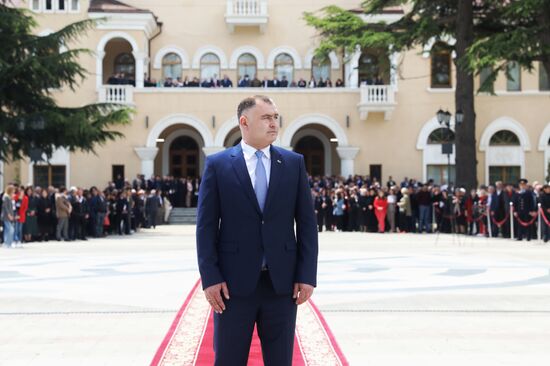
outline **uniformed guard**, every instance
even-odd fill
[[[529,242],[531,238],[531,225],[533,224],[534,220],[533,220],[536,215],[536,208],[533,197],[533,193],[527,189],[527,185],[528,181],[525,179],[519,179],[519,191],[514,201],[514,217],[516,218],[517,228],[517,236],[516,240],[520,241],[525,237]]]

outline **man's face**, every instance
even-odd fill
[[[255,106],[245,111],[239,121],[244,140],[248,144],[259,149],[264,148],[273,143],[277,138],[279,127],[279,115],[276,106],[273,104],[269,104],[261,100],[257,100]]]

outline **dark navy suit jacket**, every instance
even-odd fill
[[[261,273],[262,259],[264,252],[274,288],[277,294],[292,293],[294,283],[304,283],[316,286],[318,247],[318,236],[315,216],[303,156],[271,145],[271,169],[267,196],[263,213],[259,207],[242,152],[242,148],[239,144],[207,158],[199,193],[197,227],[196,234],[199,266],[203,289],[218,283],[227,282],[230,295],[247,296],[255,290]]]

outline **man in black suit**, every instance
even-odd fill
[[[531,221],[534,215],[536,215],[536,209],[533,194],[530,190],[527,189],[527,179],[519,179],[519,192],[516,197],[514,203],[514,217],[516,218],[517,230],[517,241],[521,241],[525,237],[529,242],[531,239],[531,225],[525,225]]]
[[[491,195],[490,210],[491,222],[492,236],[496,237],[500,234],[504,237],[508,237],[511,235],[509,233],[510,229],[508,220],[505,220],[509,211],[509,200],[506,199],[506,193],[503,188],[503,184],[500,180],[495,183],[495,192]],[[502,223],[500,227],[493,222]]]
[[[234,85],[227,75],[224,75],[224,76],[220,83],[222,88],[223,87],[226,88],[231,87]]]

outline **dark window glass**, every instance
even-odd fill
[[[490,141],[490,145],[493,146],[516,146],[520,145],[520,142],[517,136],[517,135],[510,131],[506,130],[502,130],[497,132],[491,137]]]

